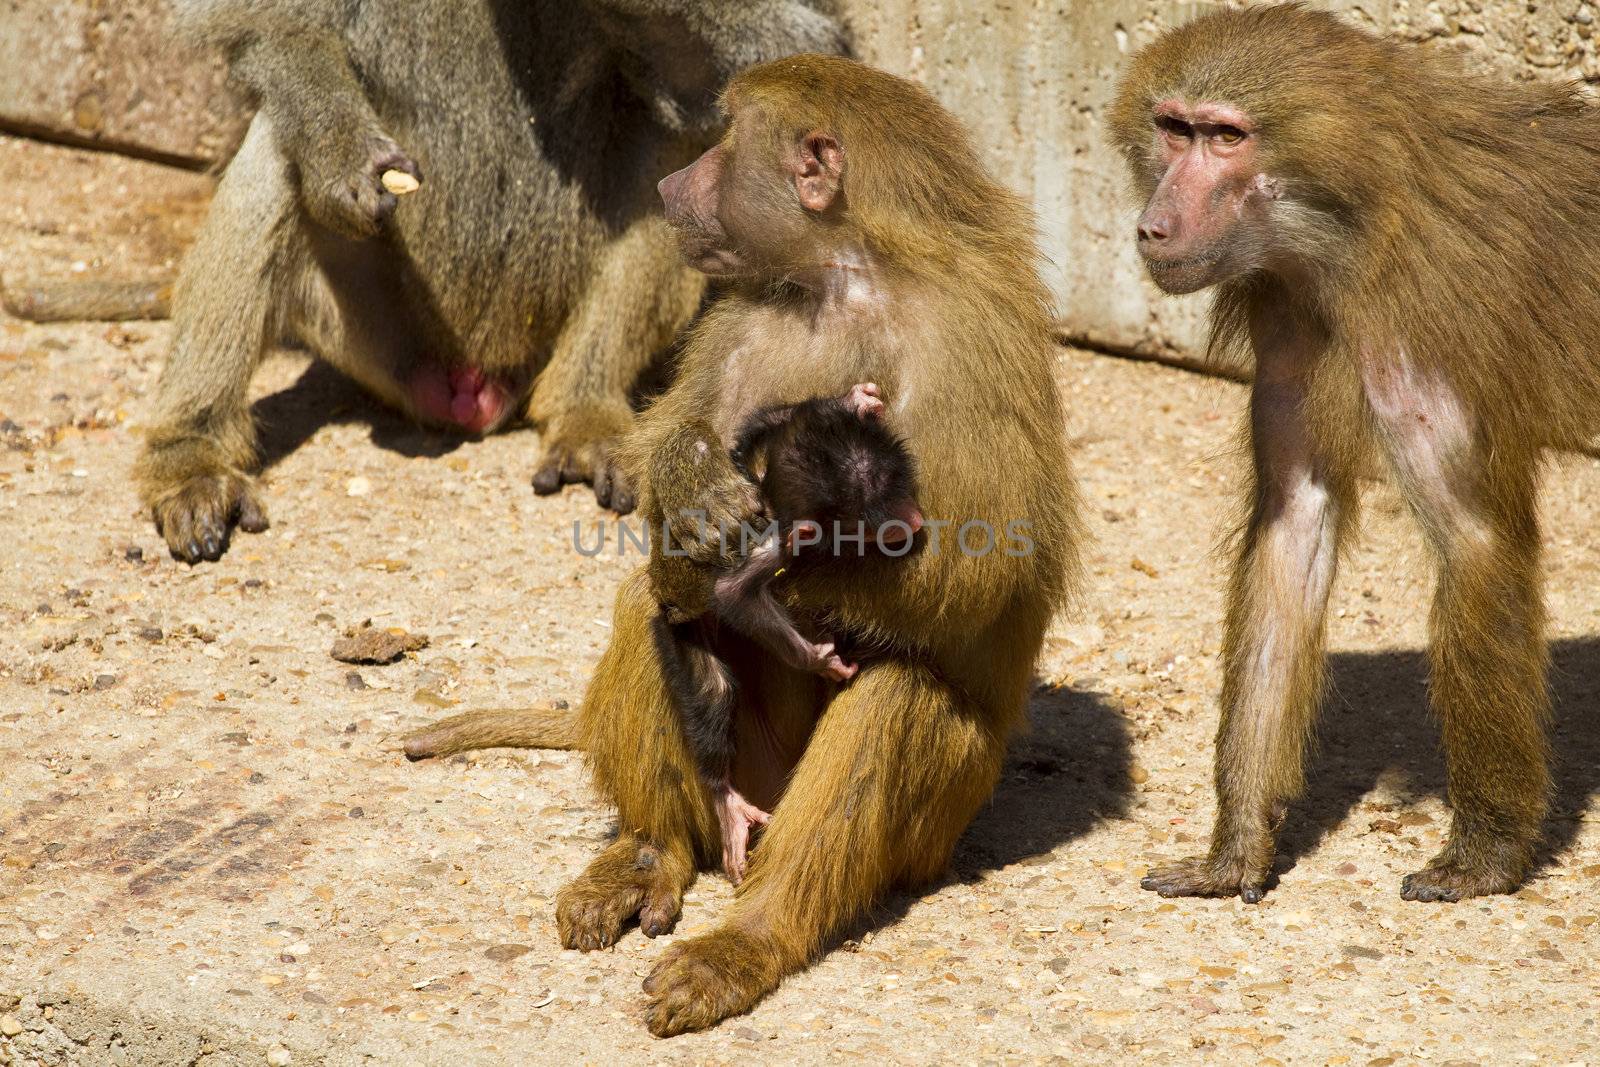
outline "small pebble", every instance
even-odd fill
[[[371,490],[371,483],[369,479],[358,475],[347,482],[346,491],[348,497],[361,497],[369,494]]]
[[[122,554],[124,559],[130,562],[142,562],[144,559],[144,552],[141,546],[135,545],[127,545],[122,550]]]
[[[267,1052],[267,1063],[273,1067],[288,1067],[292,1062],[292,1055],[286,1048],[276,1047]]]
[[[94,687],[97,690],[107,690],[112,688],[118,683],[118,677],[113,674],[99,674],[95,676]]]
[[[23,1032],[23,1027],[19,1020],[13,1016],[8,1014],[0,1017],[0,1033],[8,1037],[14,1037],[19,1035]]]

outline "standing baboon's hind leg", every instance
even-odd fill
[[[1521,443],[1491,440],[1443,376],[1412,364],[1402,350],[1368,373],[1367,390],[1385,450],[1399,482],[1440,562],[1432,619],[1430,700],[1441,724],[1453,818],[1449,843],[1427,866],[1403,879],[1402,897],[1422,901],[1454,901],[1478,895],[1515,891],[1531,869],[1551,791],[1547,729],[1550,707],[1541,584],[1537,496],[1538,456]]]

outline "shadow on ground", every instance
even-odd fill
[[[1286,869],[1318,847],[1380,780],[1394,774],[1400,787],[1414,796],[1445,795],[1445,773],[1438,727],[1427,706],[1427,656],[1419,650],[1366,654],[1342,654],[1331,657],[1332,692],[1321,721],[1320,744],[1308,763],[1311,774],[1307,796],[1290,812],[1280,844],[1280,870]],[[1541,867],[1572,843],[1584,815],[1600,787],[1600,635],[1553,642],[1551,679],[1554,702],[1553,749],[1556,755],[1553,817],[1548,821]],[[1417,866],[1429,857],[1419,855]]]
[[[320,360],[312,360],[293,385],[255,401],[251,409],[258,428],[261,469],[267,471],[296,451],[325,426],[355,423],[369,425],[371,439],[377,447],[409,457],[437,458],[453,452],[470,438],[461,435],[422,427],[405,416],[380,404],[346,376]]]
[[[985,872],[1032,860],[1044,863],[1056,847],[1090,832],[1103,822],[1127,813],[1133,793],[1131,737],[1125,717],[1099,693],[1062,687],[1036,689],[1029,707],[1030,730],[1013,741],[993,797],[974,819],[957,844],[945,882],[974,880]],[[900,921],[919,898],[940,886],[913,888],[888,898],[832,940],[830,947]]]
[[[952,863],[954,874],[963,878],[1050,853],[1055,847],[1092,831],[1100,822],[1125,814],[1134,789],[1129,773],[1132,762],[1131,738],[1125,717],[1099,693],[1063,688],[1046,688],[1036,691],[1029,707],[1031,730],[1014,741],[992,801],[980,812],[958,844]]]

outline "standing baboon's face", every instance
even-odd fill
[[[1248,113],[1226,104],[1169,99],[1157,104],[1152,113],[1152,159],[1157,177],[1156,186],[1138,222],[1137,246],[1155,283],[1169,293],[1191,293],[1266,264],[1269,207],[1278,197],[1278,183],[1260,171],[1258,156],[1259,135]]]

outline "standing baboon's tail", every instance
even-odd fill
[[[408,733],[403,740],[406,758],[413,761],[446,756],[465,751],[500,747],[572,750],[577,748],[575,713],[566,708],[542,709],[484,709],[457,714]]]
[[[0,304],[13,316],[32,322],[153,320],[168,318],[170,311],[172,278],[134,281],[108,281],[93,279],[50,281],[0,281]]]

